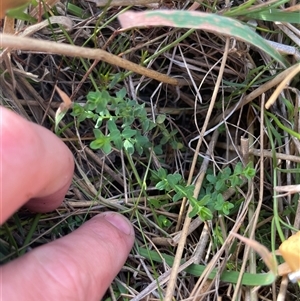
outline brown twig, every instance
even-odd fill
[[[24,50],[36,52],[37,51],[45,53],[52,54],[64,55],[74,57],[82,57],[97,60],[101,60],[106,62],[148,77],[164,83],[174,85],[178,85],[182,84],[179,80],[153,70],[148,69],[100,49],[85,48],[77,46],[60,43],[39,40],[31,38],[22,37],[18,37],[13,35],[4,34],[0,34],[0,47],[7,47],[16,49],[20,50]]]

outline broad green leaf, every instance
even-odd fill
[[[67,4],[67,9],[68,13],[73,15],[76,16],[81,19],[85,19],[90,17],[90,14],[86,11],[88,10],[83,9],[78,6],[73,4],[68,1],[66,4]]]
[[[234,208],[234,205],[231,203],[227,201],[225,202],[224,203],[222,209],[222,210],[225,215],[229,215],[230,211],[230,209]]]
[[[178,173],[173,173],[175,174],[171,174],[167,175],[167,179],[169,184],[170,184],[171,187],[174,187],[182,178],[182,176]]]
[[[206,177],[207,181],[213,184],[215,184],[217,180],[216,176],[212,174],[208,174]]]
[[[212,212],[208,208],[201,206],[199,211],[198,214],[201,219],[205,221],[206,220],[211,220],[213,216]]]
[[[198,202],[199,205],[204,206],[208,204],[211,200],[211,196],[212,195],[208,194],[206,195],[199,201]]]
[[[189,212],[189,217],[192,218],[198,215],[199,211],[199,206],[195,205],[197,206],[192,207],[194,208]]]
[[[225,180],[221,179],[217,181],[215,187],[215,189],[218,191],[222,191],[222,193],[225,189],[226,191],[226,186],[224,181]]]
[[[152,11],[136,12],[129,11],[119,16],[119,20],[123,28],[128,28],[146,26],[166,26],[182,28],[191,28],[200,29],[220,35],[224,35],[235,38],[250,44],[264,51],[284,66],[288,66],[289,65],[285,58],[276,51],[269,43],[256,33],[248,26],[234,19],[214,14],[195,11],[157,10]]]
[[[171,226],[172,223],[171,222],[167,217],[163,215],[159,215],[158,218],[159,223],[164,227],[168,227]]]
[[[165,179],[157,183],[155,187],[159,190],[168,190],[169,186],[167,181]]]
[[[109,154],[110,153],[112,148],[109,140],[106,140],[102,147],[102,151],[106,154]]]
[[[243,181],[238,176],[234,175],[232,176],[231,176],[229,180],[230,180],[231,187],[236,187],[242,184]]]
[[[275,9],[267,9],[269,10],[264,10],[259,12],[249,13],[246,14],[246,17],[252,19],[257,19],[266,21],[281,22],[300,24],[300,20],[299,13],[298,11],[294,12],[286,12],[281,10]]]
[[[292,136],[298,139],[300,139],[300,133],[297,132],[283,125],[276,116],[268,112],[266,112],[267,115],[273,118],[273,119],[278,126],[279,127],[283,130],[290,134]],[[299,65],[300,67],[300,64]]]
[[[127,89],[123,88],[116,93],[116,97],[121,100],[123,100],[125,98],[126,94],[126,90]]]
[[[159,170],[157,172],[159,178],[162,179],[166,179],[167,175],[167,173],[166,169],[162,168],[159,168]]]
[[[163,114],[159,114],[156,118],[156,122],[157,124],[161,124],[165,121],[166,117],[167,116]]]
[[[184,196],[181,192],[181,191],[177,192],[173,197],[172,199],[174,203],[175,202],[176,202],[183,198]]]
[[[137,131],[132,129],[128,127],[126,127],[122,132],[122,136],[127,139],[131,138],[135,135]]]
[[[254,286],[264,286],[272,284],[276,280],[276,276],[272,273],[265,273],[257,274],[243,273],[243,276],[241,280],[241,285]],[[152,251],[147,249],[139,248],[139,254],[144,257],[160,263],[164,260],[169,265],[172,267],[174,261],[174,257],[163,253],[158,254],[156,251]],[[240,274],[238,271],[223,271],[219,279],[220,281],[230,283],[237,284]],[[206,268],[207,267],[202,265],[196,264],[192,264],[184,270],[187,273],[196,277],[200,277]],[[219,270],[215,269],[207,277],[212,280],[219,274]],[[182,260],[182,265],[184,262]]]
[[[126,151],[131,155],[134,153],[134,147],[132,143],[128,140],[126,139],[124,142],[123,146]]]
[[[240,175],[242,173],[243,169],[243,167],[241,162],[238,162],[235,167],[234,170],[234,174],[236,175]]]
[[[100,139],[105,137],[103,133],[102,134],[101,130],[97,129],[93,129],[93,132],[96,139]]]

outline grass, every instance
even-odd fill
[[[256,32],[266,41],[274,42],[286,65],[278,63],[260,48],[252,47],[238,39],[228,39],[223,34],[223,27],[214,31],[163,26],[121,30],[117,17],[130,9],[138,11],[151,10],[143,5],[130,7],[110,6],[99,9],[93,3],[82,1],[70,1],[69,6],[59,3],[32,17],[51,20],[51,15],[61,15],[73,23],[71,31],[56,23],[47,27],[47,31],[31,31],[32,38],[90,48],[91,52],[70,47],[59,53],[61,47],[51,51],[44,48],[23,49],[21,54],[13,50],[9,65],[2,65],[1,100],[3,105],[52,130],[55,126],[55,113],[62,100],[54,92],[56,84],[68,95],[74,104],[59,123],[56,133],[69,147],[74,154],[76,169],[72,184],[63,204],[57,212],[35,215],[20,209],[0,230],[1,235],[0,248],[2,263],[12,260],[28,250],[70,233],[92,216],[106,210],[115,210],[130,218],[136,229],[136,243],[124,268],[113,283],[104,300],[113,300],[122,294],[124,300],[139,300],[148,295],[154,300],[162,299],[174,289],[175,299],[206,300],[226,295],[235,300],[273,300],[280,295],[292,300],[298,299],[300,294],[298,285],[289,284],[285,292],[280,278],[274,281],[266,266],[255,253],[230,235],[231,230],[253,238],[273,251],[300,226],[298,193],[280,196],[274,187],[299,184],[299,77],[299,15],[294,1],[270,1],[259,5],[252,1],[227,6],[222,2],[209,3],[175,2],[168,8],[199,11],[221,15],[234,18],[247,26],[256,22]],[[263,107],[286,76],[293,72],[289,88],[281,90],[268,110]],[[33,22],[29,13],[24,15],[13,12],[12,17],[28,20],[18,22],[20,32]],[[173,266],[176,282],[169,281],[169,266]],[[14,38],[17,48],[28,47],[20,39]],[[293,50],[293,55],[287,55],[286,49]],[[287,22],[291,22],[278,25],[275,21]]]

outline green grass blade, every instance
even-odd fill
[[[253,286],[257,286],[270,285],[275,281],[276,277],[274,274],[270,273],[260,274],[256,274],[244,273],[242,280],[243,285]],[[139,255],[143,256],[156,262],[162,262],[161,255],[169,266],[173,266],[174,257],[166,254],[161,253],[160,255],[156,252],[141,248],[139,248]],[[221,276],[219,280],[230,283],[237,283],[240,273],[235,271],[224,271]],[[189,273],[192,275],[199,277],[204,271],[206,267],[202,265],[193,264],[185,269],[185,272]],[[209,279],[213,279],[216,275],[218,271],[215,268],[208,277]]]
[[[279,128],[280,128],[291,135],[292,136],[298,139],[300,139],[300,134],[289,128],[283,125],[275,115],[271,113],[266,111],[267,112],[265,112],[267,116],[271,117],[275,122]]]
[[[41,217],[41,214],[39,213],[37,214],[36,214],[34,218],[30,229],[28,233],[24,242],[24,246],[28,245],[29,244],[38,225],[39,221]],[[22,255],[26,252],[26,248],[24,248],[20,251],[20,255]]]
[[[159,11],[131,12],[126,12],[118,17],[122,27],[127,28],[146,26],[166,26],[184,28],[191,28],[200,29],[217,34],[226,35],[248,43],[264,51],[284,66],[288,66],[288,63],[283,56],[278,53],[269,43],[256,33],[248,26],[234,19],[213,14],[191,11],[180,11],[172,10],[164,11]]]
[[[249,13],[245,15],[248,18],[253,19],[257,19],[267,21],[272,21],[300,24],[300,19],[299,12],[286,12],[276,9],[269,9],[271,10],[266,10],[258,12]]]

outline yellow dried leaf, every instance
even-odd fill
[[[292,272],[296,272],[300,270],[300,231],[290,237],[280,245],[279,249],[281,254],[283,258],[290,268]]]

